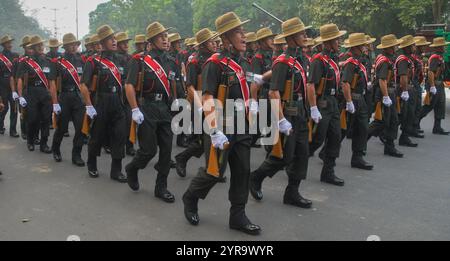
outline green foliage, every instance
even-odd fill
[[[21,38],[27,34],[38,34],[44,37],[48,37],[49,33],[41,29],[37,21],[32,18],[25,15],[18,1],[16,0],[2,0],[0,7],[0,24],[2,25],[0,28],[0,35],[10,34],[16,40],[14,43],[17,48],[20,44]]]

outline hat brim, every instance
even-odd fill
[[[316,40],[319,42],[323,42],[321,43],[333,40],[341,37],[347,34],[347,31],[345,30],[341,30],[343,31],[340,31],[334,36],[326,38],[324,38],[321,36],[319,36]]]
[[[431,42],[425,42],[421,43],[416,43],[416,46],[428,46],[432,44]]]
[[[111,32],[111,33],[101,38],[99,38],[99,42],[100,42],[112,36],[114,36],[115,32]]]
[[[0,43],[0,45],[2,45],[13,41],[16,39],[10,39],[5,41],[4,41]]]
[[[389,45],[385,45],[381,44],[377,46],[377,49],[385,49],[397,46],[401,44],[401,41],[399,40],[396,41],[398,42]]]
[[[349,49],[347,48],[351,48],[353,47],[366,45],[370,42],[364,41],[366,42],[360,43],[362,42],[358,43],[348,44],[344,44],[343,47]]]
[[[30,43],[26,46],[28,47],[32,47],[40,44],[43,44],[47,41],[44,40],[42,40],[36,43],[32,43],[34,44]]]
[[[259,41],[270,37],[274,37],[278,35],[277,34],[273,34],[273,33],[269,35],[265,35],[259,38],[257,37],[256,41]]]
[[[413,42],[410,42],[405,45],[400,44],[399,47],[401,49],[411,46],[416,44],[415,41],[411,41]]]
[[[227,28],[221,31],[218,30],[217,32],[218,36],[222,35],[236,28],[246,24],[250,22],[250,20],[246,20],[244,21],[239,24],[233,26],[229,28]]]
[[[128,38],[126,39],[116,41],[118,42],[118,43],[127,41],[131,41],[133,39]]]
[[[155,37],[160,34],[165,33],[173,29],[173,27],[168,27],[170,28],[164,28],[166,29],[162,31],[155,34],[150,37],[147,37],[147,40],[149,40]]]
[[[62,46],[65,46],[75,43],[79,45],[81,45],[81,41],[77,40],[76,41],[72,41],[65,43],[62,44]]]
[[[276,38],[276,39],[285,38],[289,37],[290,36],[306,30],[312,28],[312,26],[307,26],[300,29],[300,28],[293,31],[285,34],[283,33],[279,34]]]
[[[437,47],[443,47],[449,45],[450,45],[450,42],[446,42],[442,44],[436,44],[438,45],[432,44],[428,47],[434,48]]]
[[[214,34],[210,37],[200,42],[194,42],[196,43],[192,46],[197,47],[210,40],[212,40],[218,37],[219,36],[216,32],[216,34]]]
[[[376,42],[376,38],[370,38],[369,42],[368,40],[367,43],[368,44],[374,44],[372,43]]]

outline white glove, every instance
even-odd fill
[[[354,114],[356,110],[355,109],[354,103],[351,101],[349,102],[347,102],[346,107],[346,111],[352,114]]]
[[[94,107],[92,106],[86,106],[86,114],[92,119],[96,118],[94,117],[97,116],[97,113]]]
[[[53,112],[57,115],[59,115],[61,112],[61,108],[59,104],[53,104]]]
[[[253,115],[257,115],[257,114],[259,110],[259,105],[257,101],[253,99],[250,102],[250,113]]]
[[[392,106],[393,103],[389,96],[384,96],[383,99],[383,101],[382,101],[384,105],[388,107]]]
[[[17,92],[13,92],[12,95],[13,100],[15,100],[19,99],[19,96]]]
[[[265,82],[263,78],[263,75],[255,74],[254,75],[254,82],[258,85],[263,85]]]
[[[403,91],[401,95],[401,99],[404,101],[408,101],[410,97],[408,92],[407,91]]]
[[[315,107],[311,107],[311,117],[316,124],[318,124],[322,118],[322,116],[317,106],[313,106]]]
[[[140,110],[139,108],[136,108],[132,110],[132,117],[133,121],[134,121],[139,125],[141,125],[144,121],[144,116]]]
[[[27,100],[26,102],[25,98],[21,97],[19,97],[19,102],[21,106],[22,107],[26,107],[27,105]]]
[[[372,82],[368,82],[367,85],[367,89],[370,90],[371,90],[373,86]]]
[[[438,94],[437,93],[437,88],[434,86],[433,85],[430,89],[430,93],[434,95]]]
[[[284,118],[283,119],[279,121],[279,129],[281,133],[286,135],[289,136],[293,127],[292,128],[292,124]]]
[[[219,148],[220,150],[224,150],[225,145],[230,142],[228,140],[228,139],[224,134],[223,132],[219,131],[218,131],[213,134],[211,134],[212,144],[215,148]]]

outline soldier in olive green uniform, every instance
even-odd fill
[[[446,42],[444,38],[440,37],[434,39],[430,47],[433,48],[433,53],[429,59],[428,66],[427,84],[426,86],[428,99],[427,98],[423,107],[420,119],[424,118],[434,109],[434,121],[433,134],[440,135],[449,135],[449,132],[444,130],[442,127],[441,122],[445,118],[446,102],[445,88],[444,87],[443,81],[445,69],[445,63],[443,57],[444,47],[449,45],[450,42]]]
[[[210,136],[204,139],[206,159],[213,158],[208,161],[206,171],[200,171],[197,177],[193,179],[187,191],[183,197],[185,218],[193,225],[198,225],[199,221],[198,208],[198,201],[205,198],[218,181],[218,176],[224,175],[222,171],[226,167],[225,163],[229,163],[231,174],[229,194],[231,205],[229,223],[230,228],[252,235],[259,235],[261,228],[250,221],[246,216],[245,209],[248,200],[250,167],[250,147],[252,139],[248,132],[248,121],[245,121],[245,133],[236,134],[237,125],[232,133],[225,134],[219,129],[222,125],[216,120],[214,107],[211,109],[207,108],[215,98],[220,98],[225,91],[225,99],[235,100],[235,115],[234,119],[235,125],[238,120],[236,115],[248,112],[248,103],[250,99],[250,90],[245,75],[250,70],[250,66],[242,56],[246,49],[245,35],[242,26],[247,22],[242,22],[236,14],[231,12],[219,17],[216,21],[217,32],[221,37],[226,50],[219,54],[214,54],[205,65],[202,74],[204,109],[207,118],[212,118],[209,122],[209,130]],[[224,155],[214,159],[216,153]],[[218,170],[212,166],[214,162],[218,165]],[[211,173],[213,169],[220,173]]]
[[[309,72],[308,87],[308,98],[311,108],[311,117],[316,126],[312,128],[314,133],[310,145],[310,152],[312,154],[323,145],[326,139],[325,150],[324,164],[321,175],[321,181],[327,183],[339,186],[344,186],[344,181],[336,176],[334,170],[336,158],[340,156],[341,137],[340,114],[337,97],[340,86],[340,73],[337,54],[339,50],[339,38],[347,33],[344,31],[339,31],[338,27],[334,24],[328,24],[320,28],[320,36],[316,41],[323,42],[324,50],[320,53],[315,55],[312,60]]]
[[[135,38],[134,42],[135,48],[135,53],[134,51],[133,56],[137,54],[139,54],[145,51],[147,43],[145,37],[145,35],[136,35]]]
[[[139,125],[137,134],[139,143],[139,148],[133,160],[126,167],[126,171],[128,175],[128,184],[132,190],[138,191],[140,187],[138,176],[138,171],[146,168],[148,164],[156,155],[159,149],[159,160],[155,167],[157,172],[156,184],[154,193],[156,197],[168,203],[175,203],[175,197],[167,188],[167,178],[169,174],[172,148],[172,143],[173,135],[171,127],[172,116],[171,108],[172,102],[176,104],[177,81],[181,76],[181,74],[173,59],[167,52],[168,40],[168,30],[158,22],[154,22],[147,27],[147,41],[152,45],[152,51],[135,55],[130,63],[126,88],[127,98],[133,113],[132,117],[134,122]]]
[[[61,52],[59,52],[59,48],[60,48],[62,44],[60,43],[58,39],[53,38],[49,40],[48,46],[50,50],[49,51],[46,55],[49,59],[58,58],[62,56]]]
[[[382,37],[381,44],[376,47],[383,51],[376,59],[375,64],[376,80],[374,84],[376,107],[374,121],[369,126],[369,139],[373,136],[378,136],[383,142],[385,147],[384,152],[385,155],[398,158],[402,158],[403,154],[396,149],[394,142],[398,136],[398,128],[399,122],[397,108],[397,96],[393,81],[394,77],[395,47],[402,43],[393,34]]]
[[[302,208],[309,208],[313,205],[311,201],[303,198],[299,192],[299,188],[301,181],[306,179],[308,167],[309,155],[309,141],[308,118],[306,100],[306,85],[307,81],[306,58],[302,54],[302,48],[305,47],[306,31],[309,27],[305,27],[299,18],[293,18],[283,23],[283,33],[277,37],[286,39],[289,47],[285,53],[280,56],[274,61],[271,84],[269,95],[270,99],[277,100],[281,100],[282,103],[278,109],[280,115],[274,115],[275,119],[280,119],[278,129],[281,134],[278,141],[280,144],[284,144],[282,155],[276,155],[272,153],[257,170],[252,173],[250,179],[250,191],[253,197],[259,201],[263,199],[262,186],[263,180],[267,177],[273,177],[276,173],[285,168],[289,178],[289,182],[284,195],[284,204],[293,205]]]
[[[424,36],[419,36],[414,38],[416,42],[416,47],[412,56],[415,67],[415,71],[414,75],[413,84],[415,89],[416,99],[416,106],[414,110],[414,122],[413,124],[414,132],[422,138],[424,137],[424,132],[420,127],[420,119],[422,110],[423,98],[423,92],[422,85],[425,84],[425,73],[424,56],[423,58],[424,52],[424,48],[430,45],[432,42],[428,42]]]
[[[247,50],[245,53],[244,57],[247,58],[250,63],[251,63],[254,57],[258,50],[257,36],[256,35],[254,32],[250,32],[246,34],[247,44]]]

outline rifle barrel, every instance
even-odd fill
[[[279,23],[283,23],[283,20],[280,19],[260,6],[258,4],[254,3],[253,2],[252,6],[260,10],[268,15],[279,22]]]

